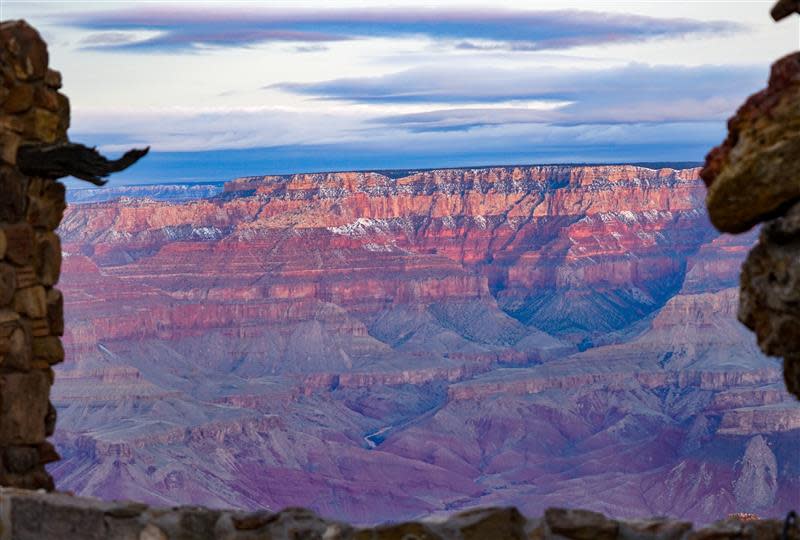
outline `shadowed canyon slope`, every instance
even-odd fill
[[[783,391],[779,363],[760,354],[751,335],[735,320],[737,271],[755,236],[720,237],[707,222],[697,171],[621,166],[530,166],[497,168],[313,174],[241,178],[220,186],[117,188],[112,193],[76,192],[61,226],[68,355],[53,390],[60,417],[56,440],[64,459],[50,468],[60,487],[86,495],[252,508],[303,505],[335,518],[363,523],[408,518],[480,505],[513,504],[533,515],[552,505],[593,508],[618,517],[663,514],[707,522],[739,510],[777,516],[800,504],[800,407]]]

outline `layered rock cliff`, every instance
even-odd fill
[[[158,289],[178,302],[193,303],[239,298],[261,304],[330,302],[366,314],[409,303],[494,299],[496,307],[527,327],[533,325],[572,342],[622,327],[652,312],[680,287],[687,257],[713,236],[698,207],[704,193],[693,172],[619,167],[537,167],[475,170],[428,171],[394,179],[375,173],[344,173],[242,179],[228,184],[223,196],[176,205],[148,200],[130,200],[125,203],[83,205],[68,213],[61,231],[67,254],[88,256],[110,276],[131,284],[160,273]],[[227,277],[221,288],[212,281],[222,274]]]
[[[619,516],[666,514],[707,522],[739,510],[777,516],[798,503],[800,476],[791,455],[800,438],[800,410],[780,387],[780,365],[760,354],[753,339],[735,319],[737,269],[756,236],[719,237],[701,210],[705,190],[695,171],[625,166],[523,166],[391,173],[357,172],[239,178],[226,184],[222,193],[170,200],[143,192],[69,207],[62,227],[67,357],[54,391],[60,413],[59,447],[65,459],[51,469],[65,489],[106,497],[126,496],[160,504],[177,502],[273,509],[302,504],[331,517],[369,524],[484,505],[513,504],[534,516],[550,505],[583,506]],[[760,473],[765,447],[774,455],[775,475]]]

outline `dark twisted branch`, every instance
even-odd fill
[[[792,14],[800,11],[800,0],[779,0],[774,6],[771,11],[771,15],[776,22]]]
[[[130,150],[117,160],[110,160],[101,155],[96,149],[73,143],[63,143],[51,145],[24,145],[19,148],[17,156],[17,163],[20,170],[26,175],[54,179],[71,176],[87,181],[98,186],[106,185],[109,174],[121,171],[131,166],[148,153],[149,148]]]

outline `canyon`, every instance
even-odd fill
[[[58,368],[51,396],[59,415],[54,441],[63,459],[48,466],[60,489],[103,498],[129,498],[159,505],[186,504],[272,510],[301,505],[330,518],[364,524],[442,515],[479,506],[513,505],[533,516],[552,506],[586,507],[619,518],[664,514],[705,524],[737,511],[778,518],[800,504],[800,405],[783,389],[780,361],[760,354],[753,335],[736,320],[739,268],[758,231],[734,237],[715,232],[703,207],[706,191],[697,170],[624,165],[554,165],[403,171],[372,171],[247,177],[213,185],[135,186],[73,191],[60,228],[66,359]]]

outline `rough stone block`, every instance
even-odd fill
[[[30,334],[32,338],[37,338],[46,337],[51,335],[48,321],[45,319],[34,319],[30,320],[27,320],[30,328]]]
[[[47,86],[56,90],[61,88],[62,84],[62,77],[60,72],[52,69],[48,69],[45,75],[44,81]]]
[[[64,332],[63,295],[58,289],[53,288],[47,291],[46,301],[47,303],[47,319],[50,335],[62,336]]]
[[[65,131],[61,129],[61,122],[59,115],[41,108],[32,108],[23,117],[23,135],[26,139],[31,140],[40,141],[46,143],[55,143],[66,139],[66,135]]]
[[[142,540],[143,532],[145,525],[135,518],[117,518],[106,516],[105,523],[107,534],[109,539],[120,540]]]
[[[17,314],[8,310],[1,310],[0,315],[0,366],[8,368],[26,371],[30,369],[31,361],[31,344],[30,335],[28,331]]]
[[[220,510],[214,510],[198,507],[186,507],[180,514],[178,521],[177,528],[180,532],[178,536],[188,539],[207,540],[214,540],[215,536],[215,525],[221,514]]]
[[[5,446],[14,445],[38,444],[45,441],[45,418],[47,414],[50,383],[48,375],[44,372],[39,370],[34,370],[26,373],[8,373],[0,374],[0,444]]]
[[[39,454],[37,448],[30,446],[12,446],[4,449],[3,456],[3,462],[4,466],[9,472],[17,474],[25,474],[39,465]]]
[[[8,306],[11,302],[13,298],[15,290],[17,289],[17,274],[14,267],[4,263],[0,263],[0,308]]]
[[[106,540],[105,517],[105,505],[96,501],[93,505],[79,498],[63,496],[49,498],[41,497],[18,497],[11,502],[11,519],[13,523],[13,539],[18,540],[65,540],[70,539],[95,540]],[[47,519],[41,518],[47,515]]]
[[[30,197],[27,215],[27,220],[32,226],[49,231],[53,231],[57,229],[63,217],[66,206],[65,200],[66,196],[64,185],[58,182],[35,178],[30,181],[29,192]]]
[[[32,351],[33,359],[47,362],[47,364],[52,365],[62,362],[64,359],[64,349],[59,338],[55,336],[47,336],[45,337],[36,337],[32,338]]]
[[[48,54],[46,45],[36,30],[25,22],[19,21],[11,21],[0,28],[0,38],[4,42],[9,53],[13,69],[17,78],[24,81],[41,79],[46,75],[48,60]]]
[[[14,310],[21,314],[33,319],[45,318],[47,316],[46,295],[44,287],[40,286],[36,286],[23,289],[18,289],[15,294],[13,300]]]
[[[168,535],[161,529],[157,526],[149,522],[143,529],[140,534],[139,540],[169,540]]]
[[[26,288],[34,286],[38,284],[36,272],[32,265],[21,266],[16,267],[16,283],[18,289]]]
[[[33,85],[29,84],[16,84],[10,88],[6,99],[3,105],[3,111],[9,114],[17,114],[22,113],[28,110],[33,106],[35,89]]]
[[[722,232],[740,233],[760,222],[773,217],[789,204],[800,198],[800,133],[800,126],[797,121],[800,116],[800,53],[794,53],[777,61],[772,67],[768,88],[751,96],[728,123],[729,134],[726,140],[708,155],[701,175],[709,187],[706,201],[712,223]]]
[[[13,473],[6,471],[0,474],[0,485],[27,490],[46,490],[50,491],[54,489],[52,478],[47,473],[43,466],[38,466],[22,474]]]
[[[27,178],[10,166],[6,165],[0,167],[0,191],[3,195],[0,199],[0,222],[15,223],[25,216],[27,205]]]
[[[20,117],[16,116],[6,116],[0,115],[0,130],[5,131],[10,131],[19,134],[23,131],[23,123]]]
[[[236,530],[246,531],[258,529],[277,519],[277,513],[262,510],[248,513],[239,514],[232,516],[232,524]]]
[[[545,511],[545,522],[551,532],[573,540],[613,540],[617,538],[619,524],[599,513],[583,510],[574,510],[554,508],[550,508]]]
[[[53,232],[50,231],[36,234],[36,245],[34,255],[34,265],[39,282],[46,287],[51,287],[57,283],[60,274],[62,261],[62,256],[60,238]]]
[[[59,106],[58,92],[46,86],[37,85],[34,91],[32,103],[37,107],[39,107],[58,114]]]
[[[9,309],[0,309],[0,325],[6,324],[10,322],[17,322],[21,320],[19,314]]]
[[[492,537],[524,540],[527,535],[525,531],[526,520],[516,508],[490,508],[470,511],[455,515],[450,519],[446,528],[459,532],[463,540],[477,540]]]
[[[9,131],[0,132],[0,159],[7,164],[12,166],[16,164],[17,153],[20,145],[21,139],[16,133]]]
[[[346,524],[328,521],[304,509],[286,509],[278,513],[260,512],[248,513],[213,510],[195,507],[151,508],[139,503],[108,502],[56,493],[42,493],[0,488],[0,520],[11,538],[18,539],[85,539],[104,538],[118,540],[214,539],[219,540],[294,539],[345,540],[460,540],[475,539],[566,540],[580,538],[606,538],[611,528],[618,530],[619,540],[731,540],[742,539],[765,540],[785,537],[789,540],[800,540],[800,532],[793,526],[782,536],[783,524],[781,520],[760,520],[748,522],[724,520],[693,532],[687,523],[661,518],[640,521],[618,522],[591,512],[576,510],[561,510],[550,518],[527,520],[514,509],[481,509],[460,514],[443,521],[402,523],[355,530]],[[9,475],[12,482],[25,482],[29,476]],[[557,521],[560,534],[550,528]],[[519,522],[524,522],[524,532],[520,532]]]
[[[27,265],[32,261],[34,245],[34,237],[33,230],[28,223],[21,222],[5,226],[3,230],[5,234],[7,244],[6,253],[6,259],[17,265]]]

